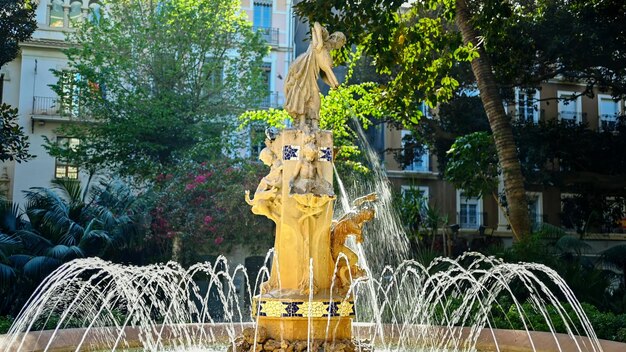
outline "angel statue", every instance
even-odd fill
[[[317,81],[320,76],[331,88],[336,88],[339,84],[332,70],[332,59],[330,55],[331,50],[339,49],[347,42],[343,33],[335,32],[329,35],[327,30],[316,21],[311,29],[312,39],[306,52],[297,57],[295,61],[290,65],[285,84],[285,101],[284,108],[294,120],[298,122],[300,128],[304,130],[309,119],[312,129],[319,129],[319,115],[321,102],[320,97],[320,91]]]

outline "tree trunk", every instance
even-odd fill
[[[510,223],[514,236],[514,241],[519,241],[524,236],[530,233],[530,221],[527,198],[524,187],[524,181],[510,122],[504,111],[503,100],[501,99],[489,59],[482,45],[479,45],[478,33],[471,23],[471,15],[465,0],[456,0],[456,23],[462,35],[464,44],[472,43],[480,56],[471,62],[472,69],[476,79],[480,94],[493,134],[499,161],[503,172],[503,178],[504,188],[508,205]]]

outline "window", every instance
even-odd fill
[[[611,96],[599,94],[598,97],[598,105],[599,123],[599,127],[600,131],[614,131],[616,127],[617,123],[617,117],[621,114],[619,102],[614,100]]]
[[[49,26],[51,27],[60,28],[64,27],[64,15],[63,0],[52,0],[50,4],[50,11]]]
[[[253,25],[256,29],[267,28],[272,28],[272,1],[270,0],[268,1],[254,1],[253,8]]]
[[[80,1],[72,1],[70,5],[69,18],[69,26],[71,27],[75,27],[82,17],[82,2]]]
[[[429,172],[429,152],[427,147],[418,147],[412,146],[413,142],[411,142],[411,131],[407,130],[402,130],[401,133],[402,145],[403,153],[409,157],[413,156],[412,157],[412,161],[404,166],[404,171],[423,172]]]
[[[401,185],[401,194],[404,200],[409,200],[414,201],[423,205],[427,205],[429,198],[429,187],[425,186]]]
[[[568,91],[557,91],[558,103],[558,111],[559,119],[563,121],[577,122],[578,123],[582,122],[582,115],[581,96],[576,96],[577,93]]]
[[[482,199],[478,198],[466,197],[462,191],[457,191],[457,206],[459,221],[460,228],[467,229],[477,229],[482,223],[482,215],[481,211],[482,205]]]
[[[515,101],[517,116],[521,121],[531,122],[538,123],[539,119],[539,91],[535,89],[524,89],[516,88],[515,93]]]
[[[69,163],[68,161],[61,158],[57,158],[55,168],[55,179],[63,178],[78,179],[78,167]],[[65,137],[57,137],[57,142],[59,145],[72,150],[76,148],[79,144],[79,139],[75,138]]]

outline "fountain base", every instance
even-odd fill
[[[350,340],[352,336],[352,319],[354,315],[354,303],[352,299],[337,301],[329,299],[328,295],[317,295],[312,297],[299,295],[283,296],[276,297],[270,294],[265,294],[254,297],[253,304],[253,315],[257,320],[257,325],[265,330],[269,337],[278,340],[321,340],[325,341]]]
[[[295,339],[291,340],[271,338],[268,331],[261,327],[257,328],[248,328],[244,329],[241,335],[237,337],[229,347],[227,352],[257,352],[266,351],[289,352],[316,352],[320,351],[329,352],[369,352],[373,350],[369,344],[349,338],[337,338],[330,341],[323,339]],[[302,330],[306,333],[308,327],[304,326]]]

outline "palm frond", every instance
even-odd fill
[[[33,256],[24,254],[17,254],[9,257],[8,260],[10,264],[14,269],[19,270],[23,270],[24,265],[33,258]]]
[[[40,282],[51,273],[55,270],[62,264],[61,260],[55,258],[44,256],[37,256],[28,261],[24,266],[23,271],[24,275],[30,279],[35,282]]]
[[[49,248],[53,246],[53,243],[36,232],[27,230],[18,230],[15,234],[21,241],[23,246],[29,253],[37,255],[42,254]]]
[[[86,232],[78,245],[83,252],[87,257],[92,256],[96,256],[104,252],[112,243],[112,239],[108,232],[101,230],[91,230],[93,231]]]
[[[601,259],[606,262],[614,265],[622,269],[626,264],[626,244],[622,244],[610,248],[606,250],[601,253]]]
[[[53,189],[57,191],[68,203],[83,203],[82,194],[82,190],[80,181],[76,179],[62,178],[60,179],[56,179],[52,181]]]
[[[17,275],[14,269],[10,266],[0,263],[0,288],[6,288],[11,287],[11,285],[15,282]]]
[[[75,246],[56,245],[48,250],[46,254],[47,256],[58,259],[65,262],[78,258],[84,257],[84,253],[79,247]]]
[[[17,236],[1,233],[0,234],[0,248],[11,248],[11,249],[15,248],[19,248],[20,245],[21,247],[21,242]]]
[[[6,200],[0,200],[0,228],[6,232],[11,233],[15,232],[20,227],[22,220],[22,215],[19,209],[19,205],[10,201]]]
[[[573,253],[580,254],[587,251],[591,250],[591,246],[582,240],[575,236],[571,235],[566,235],[558,239],[556,243],[556,247],[561,251],[567,253]]]

